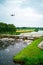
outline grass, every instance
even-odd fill
[[[13,35],[18,35],[22,33],[28,33],[34,31],[34,29],[16,29],[16,33],[15,31],[11,32],[0,32],[0,36],[1,34],[5,34],[8,35],[6,34]]]
[[[8,35],[6,34],[13,35],[19,35],[21,33],[19,32],[3,32],[5,33],[0,33],[0,35],[4,34]]]
[[[43,40],[43,37],[40,37],[40,38],[34,41],[29,45],[21,51],[15,56],[13,58],[14,61],[19,62],[24,62],[24,65],[43,65],[43,50],[42,50],[38,48],[38,44]]]
[[[34,31],[34,29],[19,29],[21,30],[16,30],[16,32],[22,33],[26,33]]]

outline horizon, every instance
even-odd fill
[[[9,24],[13,24],[17,27],[43,27],[43,0],[0,0],[0,22],[3,22]],[[15,15],[13,16],[10,15]]]
[[[34,27],[34,26],[32,27],[32,26],[31,27],[28,27],[26,26],[26,28],[43,28],[43,27]],[[20,26],[18,27],[13,24],[16,28],[22,28],[23,26]],[[0,21],[0,23],[5,23],[5,24],[12,24],[12,23],[6,23],[6,22],[2,22]],[[25,28],[25,27],[24,27]]]

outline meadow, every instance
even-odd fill
[[[19,33],[26,33],[34,31],[34,29],[22,29],[18,30],[17,28],[16,32]]]

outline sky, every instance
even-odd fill
[[[9,24],[13,24],[17,27],[43,27],[43,0],[0,0],[0,22],[8,23]],[[11,16],[13,14],[16,16]]]

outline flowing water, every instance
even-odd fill
[[[7,39],[9,40],[2,38],[4,39],[0,39],[0,65],[21,65],[19,64],[15,64],[13,61],[13,56],[17,54],[19,51],[25,47],[31,43],[29,42],[33,42],[30,40],[26,41],[20,40],[11,40]]]

